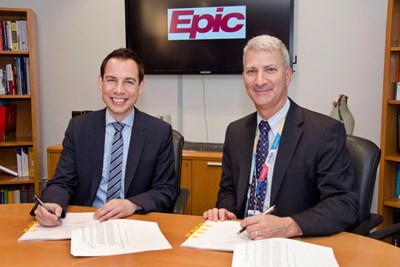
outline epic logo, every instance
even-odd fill
[[[246,6],[229,6],[227,7],[188,8],[182,9],[168,9],[168,40],[208,39],[245,39],[246,11]]]

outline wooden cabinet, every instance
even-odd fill
[[[185,214],[202,215],[205,210],[215,207],[219,188],[219,184],[222,172],[222,153],[218,152],[207,152],[187,151],[183,151],[182,169],[181,178],[181,188],[186,188],[190,190],[190,195],[184,211]],[[49,179],[53,176],[59,159],[62,148],[61,144],[47,147],[47,159],[48,175]]]
[[[222,171],[222,153],[216,152],[184,151],[183,154],[182,175],[181,182],[181,188],[187,188],[190,190],[190,194],[188,202],[185,208],[185,214],[202,215],[204,211],[215,207],[217,198]]]
[[[400,101],[395,101],[395,84],[400,81],[399,75],[400,71],[399,65],[400,63],[400,0],[388,0],[387,24],[385,53],[384,74],[382,100],[382,114],[381,137],[381,146],[382,154],[380,163],[379,180],[378,212],[384,216],[383,226],[387,226],[393,222],[393,212],[394,208],[400,208],[400,201],[395,196],[396,179],[398,162],[400,164],[400,155],[398,149],[398,134],[397,130],[398,122],[397,115],[400,109]]]
[[[16,147],[28,147],[31,151],[31,159],[30,164],[34,169],[31,175],[16,177],[0,171],[0,188],[17,188],[21,185],[28,187],[37,194],[39,193],[39,169],[38,156],[40,153],[40,135],[39,131],[40,127],[39,110],[39,74],[37,50],[37,23],[36,16],[32,10],[28,9],[4,8],[0,8],[0,21],[17,21],[21,20],[26,21],[28,46],[26,52],[19,49],[15,51],[0,51],[0,69],[5,70],[7,64],[15,64],[17,58],[29,61],[29,66],[26,71],[29,76],[27,87],[28,86],[31,93],[27,94],[8,95],[0,94],[0,102],[7,104],[16,105],[17,114],[16,115],[16,132],[15,137],[0,143],[0,165],[13,170],[17,170],[17,166]]]

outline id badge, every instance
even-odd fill
[[[248,215],[246,216],[250,217],[255,215],[259,215],[262,213],[258,210],[248,210]]]

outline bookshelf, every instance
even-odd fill
[[[0,21],[13,21],[22,20],[26,21],[27,29],[27,48],[13,51],[7,51],[0,49],[0,69],[5,69],[7,64],[11,64],[15,63],[15,58],[27,58],[29,61],[29,68],[27,68],[29,79],[26,79],[30,92],[23,94],[0,94],[0,102],[17,105],[16,126],[16,132],[14,137],[0,143],[0,164],[12,170],[17,170],[17,164],[16,147],[28,147],[31,151],[31,161],[34,167],[32,172],[28,175],[15,177],[4,172],[0,171],[0,188],[30,188],[35,194],[39,194],[39,169],[38,156],[40,153],[40,134],[38,131],[40,128],[39,105],[39,77],[38,58],[37,35],[37,19],[35,14],[31,9],[11,8],[0,8]]]
[[[399,82],[400,46],[400,0],[388,0],[386,39],[385,52],[383,89],[382,98],[382,114],[381,137],[381,148],[382,152],[380,164],[379,181],[378,212],[384,217],[383,226],[387,226],[393,223],[393,212],[395,208],[400,208],[400,200],[395,197],[397,165],[400,161],[400,155],[397,149],[398,145],[397,118],[397,113],[400,108],[400,101],[395,101],[395,84]]]

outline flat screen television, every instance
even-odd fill
[[[294,0],[142,0],[125,0],[126,46],[138,53],[145,65],[146,74],[238,74],[242,72],[242,50],[247,41],[256,35],[269,34],[280,38],[288,48],[291,60],[293,56],[293,18]]]

